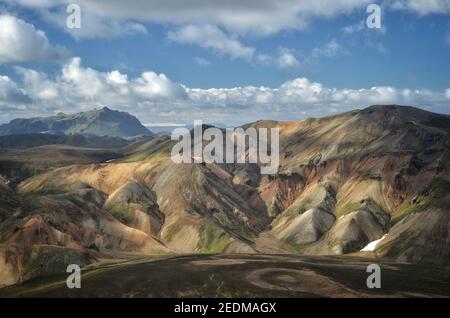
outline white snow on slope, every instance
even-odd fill
[[[373,252],[378,244],[389,234],[384,234],[380,239],[373,241],[368,244],[362,249],[360,250],[363,252]]]

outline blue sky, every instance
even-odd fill
[[[265,118],[276,119],[299,119],[312,116],[323,116],[376,103],[396,103],[409,104],[442,113],[450,113],[450,0],[373,1],[382,7],[381,29],[368,29],[366,23],[368,1],[345,0],[329,1],[284,0],[275,5],[265,0],[231,1],[227,4],[211,1],[194,0],[189,3],[171,0],[99,1],[78,0],[81,10],[81,30],[71,30],[64,24],[68,15],[65,10],[69,2],[62,0],[0,0],[0,42],[4,46],[0,50],[0,123],[14,118],[47,115],[61,111],[70,112],[105,106],[131,112],[147,123],[189,123],[196,119],[234,124]]]

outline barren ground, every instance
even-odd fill
[[[31,280],[23,284],[0,289],[0,297],[433,297],[450,297],[450,268],[385,262],[381,262],[381,289],[371,290],[366,287],[366,268],[372,261],[354,257],[310,257],[287,255],[185,255],[179,256],[144,258],[137,258],[133,260],[90,267],[82,272],[82,289],[67,289],[64,276],[53,276]]]

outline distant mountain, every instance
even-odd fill
[[[125,112],[115,111],[105,107],[101,109],[71,114],[58,113],[58,115],[49,117],[41,117],[26,119],[14,119],[9,123],[0,126],[0,136],[9,135],[31,134],[42,133],[72,135],[86,135],[105,136],[125,138],[130,138],[140,136],[151,136],[152,134],[148,129],[143,126],[137,118]]]

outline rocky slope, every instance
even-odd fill
[[[249,125],[255,127],[280,127],[280,169],[276,175],[261,175],[257,164],[174,164],[169,157],[174,142],[164,136],[134,144],[123,150],[123,157],[106,163],[76,164],[37,174],[21,183],[15,192],[4,183],[0,188],[0,242],[4,251],[13,246],[57,246],[87,254],[89,261],[122,253],[205,253],[214,252],[237,253],[293,253],[315,255],[356,254],[402,261],[441,264],[450,262],[450,162],[450,117],[431,113],[411,107],[389,106],[375,106],[365,109],[325,118],[291,122],[259,122]],[[360,252],[368,243],[383,238],[372,252]],[[13,277],[25,277],[27,272],[24,258],[16,257],[25,264],[13,268],[25,268]],[[2,255],[0,264],[9,264]]]

